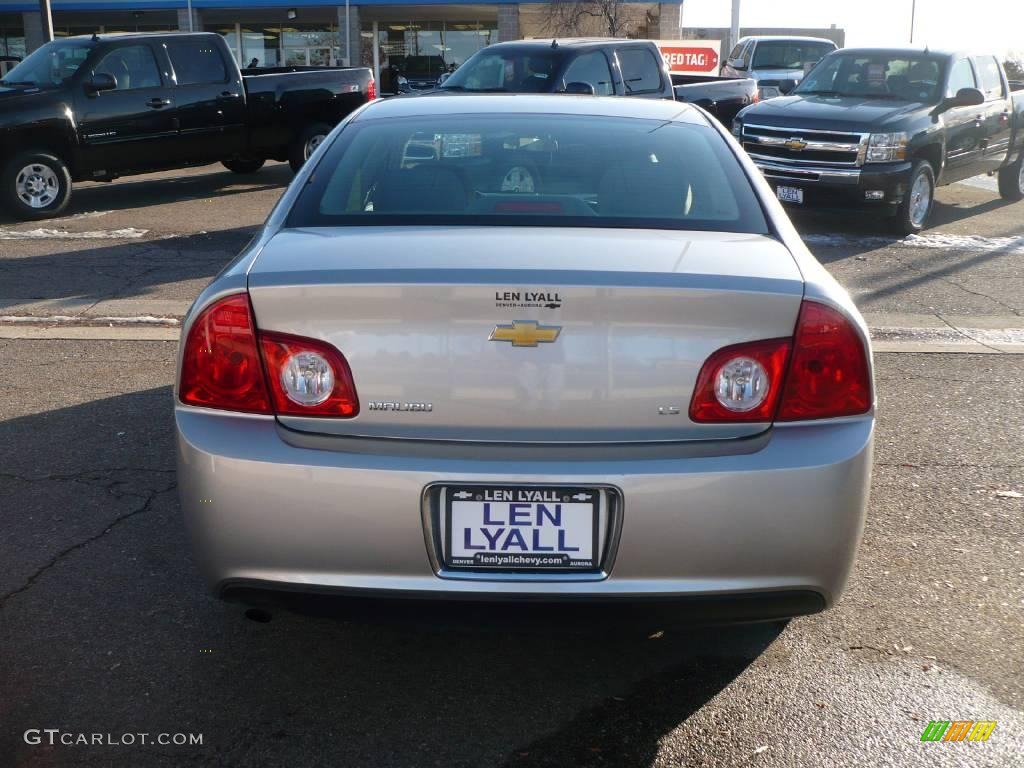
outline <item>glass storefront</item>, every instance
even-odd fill
[[[337,65],[341,59],[337,26],[332,24],[287,22],[280,24],[210,24],[205,27],[206,31],[217,32],[223,36],[236,60],[242,66],[270,67],[303,65],[322,66]]]
[[[497,21],[419,21],[383,21],[377,23],[377,40],[382,92],[396,92],[395,81],[396,72],[405,77],[413,88],[432,87],[452,63],[458,66],[478,50],[497,41]],[[362,23],[362,65],[373,67],[373,22]]]
[[[24,30],[19,26],[7,26],[0,22],[0,56],[10,56],[19,58],[23,58],[26,54]]]

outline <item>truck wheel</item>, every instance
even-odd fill
[[[299,170],[332,130],[330,126],[323,123],[312,123],[303,130],[292,143],[289,152],[289,162],[293,171],[297,173]]]
[[[259,171],[265,163],[265,159],[233,159],[231,160],[222,161],[222,165],[229,170],[237,174],[250,174]]]
[[[894,226],[897,233],[902,235],[917,234],[925,228],[934,206],[935,186],[935,178],[933,168],[927,161],[919,160],[912,167],[907,192],[895,215]]]
[[[72,181],[69,170],[63,161],[54,155],[39,151],[29,151],[18,154],[8,162],[0,176],[0,195],[13,215],[20,220],[36,220],[54,217],[66,207],[71,197]]]
[[[1001,169],[998,175],[998,185],[1000,194],[1003,199],[1011,201],[1018,201],[1024,198],[1024,153],[1017,161]]]

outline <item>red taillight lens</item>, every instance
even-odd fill
[[[275,411],[282,415],[346,418],[356,416],[359,410],[358,401],[350,368],[343,355],[330,344],[300,337],[268,332],[260,334],[260,341],[267,372],[267,377]]]
[[[813,301],[803,301],[794,338],[794,351],[777,418],[780,422],[837,417],[866,413],[872,406],[872,396],[870,371],[865,344],[853,324],[838,310]]]
[[[777,339],[739,344],[724,348],[711,355],[701,369],[690,407],[691,421],[709,423],[795,421],[840,417],[866,413],[872,406],[871,378],[866,346],[853,323],[840,311],[820,303],[804,300],[801,305],[793,340]]]
[[[371,76],[368,82],[367,87],[367,100],[370,101],[377,99],[376,86],[375,79]]]
[[[270,403],[264,382],[263,374],[249,302],[247,294],[236,294],[217,301],[203,311],[190,328],[184,349],[179,394],[182,403],[205,407],[257,413],[271,413]]]
[[[772,420],[781,390],[791,343],[789,339],[773,339],[734,345],[718,350],[707,359],[700,372],[690,407],[690,419],[695,422],[767,422]]]

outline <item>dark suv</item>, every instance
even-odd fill
[[[478,51],[441,85],[439,90],[451,92],[575,93],[595,95],[674,99],[673,85],[662,55],[655,44],[648,40],[590,39],[550,39],[499,43]]]

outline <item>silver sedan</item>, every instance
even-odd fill
[[[697,108],[665,101],[579,96],[435,96],[370,103],[333,131],[286,192],[257,238],[198,298],[184,324],[175,397],[181,503],[199,564],[217,595],[309,591],[457,599],[628,600],[662,598],[741,620],[821,611],[841,595],[861,536],[870,479],[874,409],[871,354],[865,324],[847,295],[808,252],[757,171],[728,134]]]

